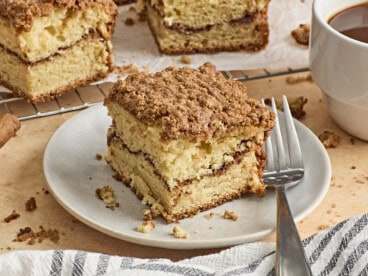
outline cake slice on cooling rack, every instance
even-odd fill
[[[146,10],[149,24],[161,52],[169,54],[175,54],[201,52],[228,51],[242,50],[257,51],[264,48],[268,42],[269,29],[268,27],[267,12],[269,0],[234,0],[230,1],[226,0],[211,1],[203,0],[198,1],[178,0],[173,1],[169,0],[138,0],[138,6],[140,10]]]
[[[112,46],[110,40],[118,10],[113,0],[52,0],[48,1],[32,0],[2,0],[0,5],[0,83],[15,93],[28,99],[33,102],[40,102],[54,97],[79,86],[105,77],[112,69],[113,61]]]
[[[242,83],[226,78],[210,63],[206,63],[197,70],[188,67],[180,68],[170,67],[161,72],[152,74],[142,72],[128,76],[125,80],[117,82],[105,102],[113,122],[108,134],[108,152],[105,157],[107,161],[122,179],[146,204],[150,205],[153,213],[162,215],[168,222],[173,222],[239,197],[244,194],[264,195],[265,189],[262,178],[265,161],[263,143],[273,125],[274,115],[269,109],[264,107],[258,101],[247,97],[246,88]]]

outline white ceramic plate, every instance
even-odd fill
[[[208,248],[221,247],[258,240],[270,234],[275,230],[276,219],[276,204],[274,192],[270,191],[265,197],[249,196],[229,202],[218,207],[181,221],[179,225],[189,233],[190,237],[184,240],[174,238],[171,233],[174,224],[166,224],[161,218],[157,219],[156,228],[149,234],[138,233],[135,229],[142,221],[143,210],[147,209],[126,186],[112,178],[113,172],[103,160],[99,161],[95,158],[97,153],[102,154],[106,153],[106,134],[111,121],[107,114],[106,108],[100,103],[76,115],[66,122],[54,133],[47,146],[44,157],[44,172],[51,191],[56,199],[67,211],[86,224],[108,235],[131,242],[149,246],[180,249]],[[305,159],[306,171],[304,181],[286,191],[292,212],[296,221],[300,220],[311,212],[322,200],[328,190],[331,173],[330,163],[326,151],[313,133],[298,121],[296,127],[301,141],[302,151]],[[109,184],[113,188],[120,206],[113,211],[106,208],[103,202],[96,197],[95,189]],[[239,217],[238,221],[225,220],[221,216],[225,209],[235,212]],[[207,219],[204,215],[212,212],[216,214],[212,219]]]

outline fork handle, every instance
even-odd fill
[[[285,187],[282,185],[279,186],[275,186],[277,202],[277,230],[276,253],[276,266],[275,268],[277,276],[294,275],[302,276],[307,275],[312,275],[311,269],[305,255],[304,249],[292,216],[285,192]]]

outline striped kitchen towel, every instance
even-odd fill
[[[195,257],[176,262],[165,259],[144,259],[116,256],[80,251],[66,250],[44,251],[16,251],[0,255],[0,275],[5,276],[9,275],[14,276],[71,275],[75,276],[96,275],[107,275],[111,276],[124,275],[213,275],[229,276],[234,275],[273,275],[275,260],[275,244],[269,243],[254,242],[233,247],[211,255]],[[340,223],[330,229],[322,231],[303,241],[306,252],[314,275],[368,275],[368,213]]]

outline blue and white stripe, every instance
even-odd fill
[[[25,275],[36,276],[42,275],[55,276],[86,276],[149,275],[175,276],[180,275],[226,276],[243,275],[274,275],[275,253],[275,244],[269,243],[257,242],[236,246],[211,255],[197,257],[176,262],[165,259],[144,259],[128,257],[112,256],[104,254],[70,250],[38,251],[16,251],[0,255],[0,276],[21,276]],[[336,275],[368,275],[368,213],[340,223],[330,229],[321,232],[304,240],[303,244],[314,274],[319,276]]]

